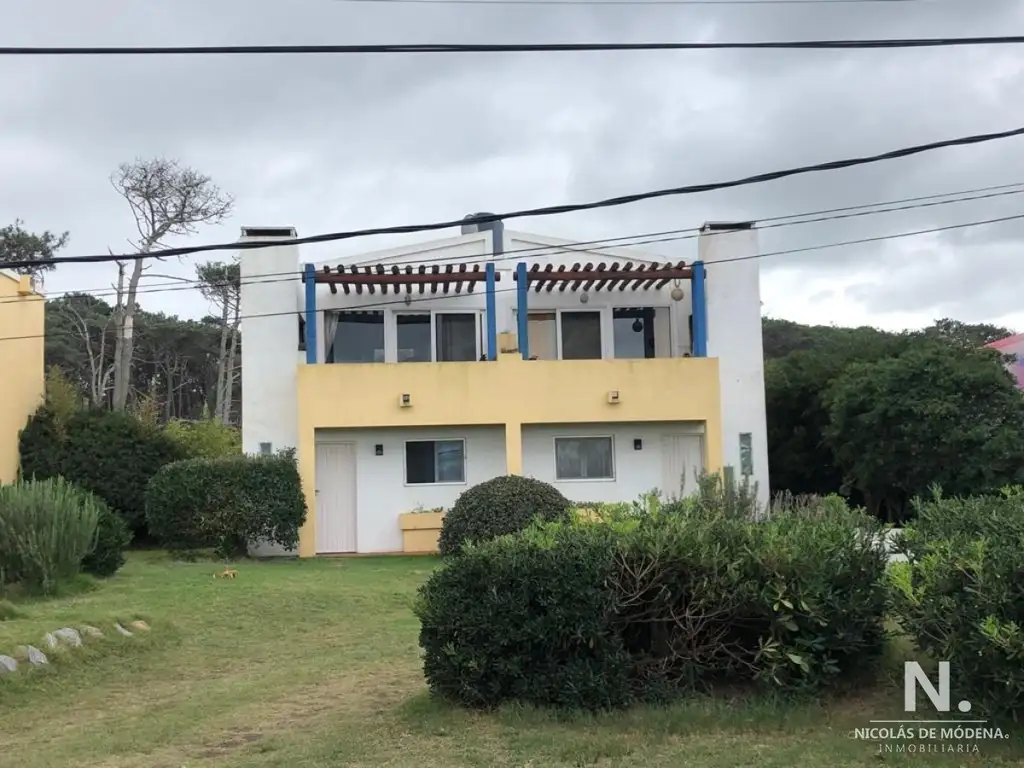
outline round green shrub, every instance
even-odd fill
[[[571,504],[555,487],[536,479],[514,475],[496,477],[468,489],[459,496],[451,510],[444,517],[439,538],[439,551],[441,555],[451,555],[459,553],[467,541],[479,543],[504,535],[522,531],[537,517],[544,521],[569,521]]]
[[[125,552],[134,537],[123,519],[103,504],[97,528],[97,540],[93,551],[82,561],[82,567],[85,572],[101,578],[106,578],[115,574],[125,564]]]

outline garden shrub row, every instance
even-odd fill
[[[937,492],[932,498],[915,502],[916,520],[905,529],[896,549],[907,555],[907,564],[893,567],[894,609],[901,626],[932,661],[949,661],[951,690],[972,703],[972,714],[980,712],[993,717],[1019,718],[1024,709],[1024,508],[1024,488],[1012,488],[995,497],[944,498]]]
[[[522,533],[466,546],[442,565],[421,589],[417,605],[426,679],[434,693],[473,707],[492,707],[511,700],[549,706],[592,709],[623,707],[633,702],[659,700],[722,684],[753,684],[780,691],[817,691],[870,669],[885,647],[884,619],[888,601],[885,552],[873,544],[879,524],[833,498],[777,512],[764,522],[751,522],[752,499],[711,478],[687,501],[602,508],[594,520],[536,522]]]
[[[299,529],[305,520],[306,506],[293,450],[269,456],[238,456],[188,459],[166,465],[159,469],[149,482],[146,493],[146,517],[150,531],[163,546],[179,555],[212,548],[223,558],[246,556],[249,542],[265,541],[291,550],[297,546]]]

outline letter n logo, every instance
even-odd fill
[[[950,663],[946,661],[938,662],[939,680],[937,688],[932,683],[918,662],[906,661],[904,672],[904,685],[905,689],[904,706],[906,712],[916,712],[917,690],[918,683],[937,712],[949,713],[950,709]]]

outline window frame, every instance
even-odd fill
[[[468,465],[466,438],[462,437],[426,437],[424,438],[413,438],[404,440],[402,456],[403,460],[403,486],[408,487],[449,486],[462,486],[467,485]],[[433,482],[419,483],[408,482],[408,444],[413,443],[423,443],[425,442],[434,443],[434,475],[435,479]],[[462,471],[463,479],[459,481],[437,481],[437,444],[445,442],[458,442],[462,444]]]
[[[397,309],[391,311],[390,333],[392,337],[390,347],[393,351],[393,359],[386,362],[399,362],[398,357],[398,317],[404,315],[411,315],[430,316],[430,362],[471,362],[469,361],[444,361],[438,360],[437,334],[438,328],[437,315],[472,315],[474,319],[474,336],[476,349],[473,361],[479,361],[483,353],[483,325],[482,318],[484,313],[478,309],[447,309],[443,310],[431,309]]]
[[[552,307],[529,306],[526,314],[555,314],[555,338],[556,358],[559,362],[567,359],[563,356],[562,325],[562,316],[564,312],[591,312],[599,314],[600,320],[602,359],[619,359],[628,360],[657,359],[661,358],[616,358],[614,340],[614,311],[622,309],[649,309],[654,311],[654,322],[657,323],[658,313],[662,311],[666,312],[668,334],[664,341],[665,347],[668,351],[667,358],[682,357],[687,350],[683,349],[677,351],[675,346],[678,335],[675,325],[678,309],[672,305],[663,303],[639,304],[633,299],[628,303],[621,304],[617,303],[596,307],[575,306],[569,307],[564,306]],[[513,327],[518,328],[518,308],[512,308]],[[659,343],[657,334],[655,338],[656,350]]]
[[[613,434],[587,435],[569,435],[556,435],[552,441],[554,473],[554,478],[556,482],[578,483],[583,482],[617,482],[617,468],[615,438]],[[557,444],[561,440],[608,440],[610,445],[611,467],[611,476],[596,478],[564,478],[559,476]]]

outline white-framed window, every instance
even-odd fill
[[[556,308],[528,310],[527,328],[530,358],[539,360],[622,359],[637,359],[672,356],[672,310],[669,306],[615,307],[579,309]]]
[[[465,440],[460,438],[439,440],[410,440],[405,442],[405,485],[440,484],[466,484],[466,455]]]
[[[612,436],[586,436],[584,437],[558,437],[554,438],[555,472],[556,480],[615,480],[614,451],[614,441]]]
[[[479,311],[395,311],[395,352],[396,362],[478,361],[481,356],[481,324]]]

